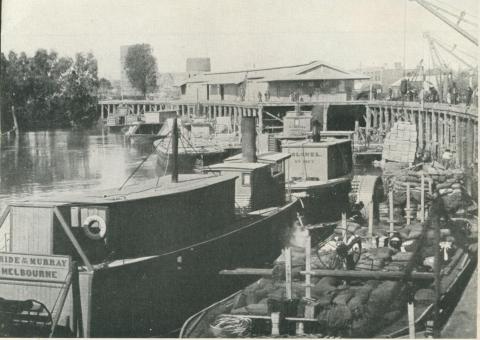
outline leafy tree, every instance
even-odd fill
[[[83,127],[89,127],[98,117],[97,103],[98,103],[97,93],[99,84],[97,73],[98,69],[97,62],[93,55],[89,52],[86,56],[77,52],[74,63],[69,74],[65,78],[65,89],[64,96],[66,97],[67,111],[67,115],[73,125]]]
[[[152,54],[152,48],[147,44],[139,44],[129,47],[127,53],[125,63],[125,71],[133,87],[134,87],[140,91],[145,98],[148,92],[149,93],[153,91],[157,88],[156,79],[156,60]]]
[[[98,93],[99,97],[104,98],[106,98],[108,95],[109,91],[113,89],[113,87],[111,83],[108,79],[104,78],[100,78],[99,81]]]
[[[39,49],[33,57],[29,57],[23,52],[18,55],[11,51],[7,58],[2,52],[0,60],[0,108],[2,112],[2,123],[8,127],[2,127],[3,131],[11,127],[11,107],[15,106],[15,112],[21,129],[26,130],[76,126],[89,127],[97,117],[97,94],[98,90],[97,63],[92,54],[77,54],[74,61],[70,58],[59,57],[56,52]]]

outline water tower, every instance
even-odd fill
[[[186,69],[188,76],[189,77],[202,73],[210,72],[211,70],[210,58],[187,58],[186,65]]]

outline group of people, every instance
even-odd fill
[[[264,94],[264,98],[266,102],[270,100],[270,94],[267,90]],[[258,102],[262,102],[262,94],[259,90],[257,95],[258,99]]]
[[[450,104],[456,105],[464,102],[466,106],[470,106],[478,101],[478,88],[473,89],[469,85],[465,90],[461,91],[457,88],[455,82],[452,82],[451,86],[449,86],[447,90],[443,92],[443,100],[441,100],[440,94],[434,86],[430,86],[428,90],[422,90],[421,88],[419,92],[416,88],[410,88],[403,96],[403,100],[408,101],[421,101],[422,99],[426,102],[444,102]],[[388,93],[388,98],[391,100],[396,100],[393,97],[393,92],[392,88],[389,88]]]

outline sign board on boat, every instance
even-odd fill
[[[38,255],[0,252],[0,279],[23,280],[41,282],[65,282],[66,279],[71,267],[71,258],[68,256],[46,255]]]

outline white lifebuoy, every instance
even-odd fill
[[[106,232],[107,228],[105,220],[101,217],[97,215],[90,215],[85,219],[83,223],[83,227],[82,227],[87,237],[94,240],[99,240],[105,237]],[[93,233],[90,229],[93,223],[96,223],[94,222],[98,223],[99,232],[97,233]]]

